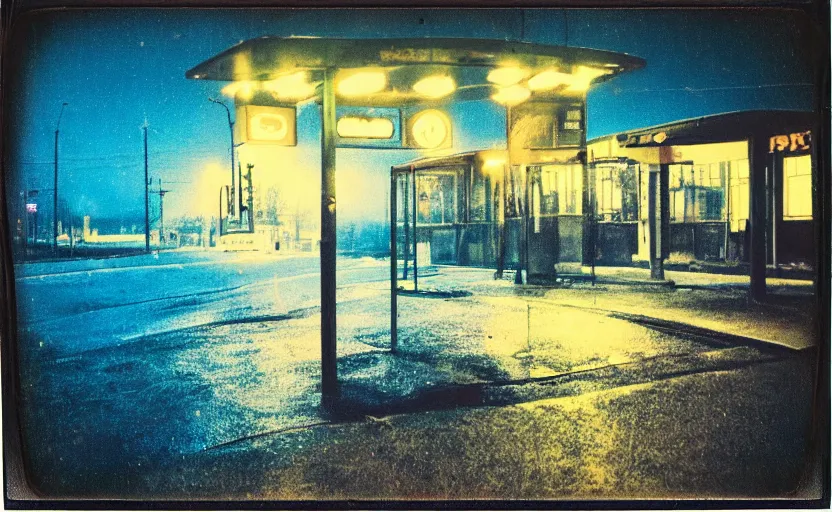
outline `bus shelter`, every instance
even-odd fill
[[[355,139],[350,147],[378,148],[377,141],[399,133],[398,145],[428,151],[445,147],[446,135],[454,131],[446,109],[455,102],[489,99],[507,107],[507,169],[524,164],[573,165],[585,142],[586,92],[593,84],[645,66],[641,58],[607,51],[510,41],[460,38],[354,39],[298,37],[263,37],[241,42],[187,71],[186,78],[232,82],[236,105],[246,107],[248,134],[268,143],[292,145],[296,142],[294,109],[301,103],[314,102],[321,106],[321,213],[320,232],[322,385],[323,403],[329,403],[338,396],[336,361],[336,148],[349,138]],[[375,120],[368,109],[390,108],[399,112],[392,124]],[[392,309],[395,313],[396,258],[391,259]],[[337,109],[349,108],[354,113],[344,122]],[[395,316],[393,312],[391,330],[395,350]],[[391,247],[396,245],[395,234],[391,232]]]

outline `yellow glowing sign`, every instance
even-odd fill
[[[810,143],[811,131],[794,133],[786,135],[778,135],[770,137],[770,153],[788,151],[808,150],[810,147]]]
[[[409,145],[425,149],[433,149],[449,146],[451,141],[451,126],[450,121],[444,113],[438,110],[425,110],[412,117],[408,122],[408,135],[407,140]]]
[[[244,107],[246,119],[246,142],[265,143],[284,146],[292,146],[296,144],[296,110],[291,107],[274,107],[249,105]]]
[[[390,139],[394,134],[394,124],[390,119],[384,118],[341,117],[337,122],[336,129],[339,137],[346,138]]]

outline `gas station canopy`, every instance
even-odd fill
[[[643,59],[624,54],[590,49],[498,40],[451,38],[387,39],[343,39],[300,37],[271,37],[267,36],[242,42],[187,71],[186,78],[234,82],[223,91],[230,96],[245,98],[264,91],[288,104],[297,103],[318,96],[325,69],[337,69],[336,90],[341,105],[408,106],[492,98],[503,104],[516,104],[532,97],[544,99],[559,96],[583,95],[592,83],[603,81],[623,72],[641,68],[646,64]]]

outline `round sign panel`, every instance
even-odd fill
[[[421,112],[412,118],[411,123],[410,136],[415,146],[426,149],[433,149],[444,145],[449,140],[451,129],[450,122],[446,114],[438,110],[426,110]]]

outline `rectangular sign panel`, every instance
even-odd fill
[[[282,146],[293,146],[297,145],[296,126],[296,107],[249,105],[237,106],[237,116],[239,129],[237,134],[238,142],[243,142],[257,144],[268,144]]]
[[[336,108],[336,146],[346,148],[353,147],[393,149],[402,147],[401,126],[401,112],[398,108],[345,106]]]

